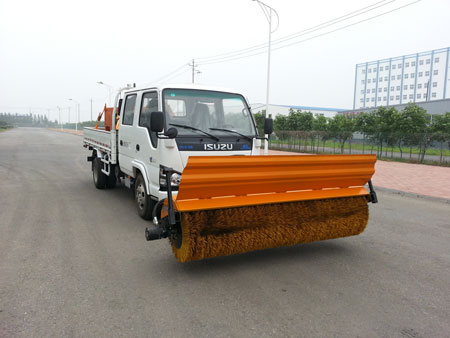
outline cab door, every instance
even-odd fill
[[[124,101],[124,105],[123,112],[121,118],[119,133],[118,147],[119,151],[119,161],[121,170],[128,175],[133,175],[133,171],[132,162],[134,158],[136,150],[136,144],[134,134],[136,128],[137,127],[133,126],[134,122],[137,108],[138,109],[137,105],[138,93],[130,93],[125,95]]]
[[[139,116],[135,135],[136,141],[139,146],[139,149],[136,153],[136,159],[145,166],[147,172],[150,189],[150,194],[156,195],[156,193],[159,189],[159,168],[160,164],[158,152],[158,139],[156,133],[151,131],[151,121],[150,116],[153,111],[160,111],[158,92],[154,90],[152,91],[143,92],[139,110]]]

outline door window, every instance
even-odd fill
[[[133,123],[135,106],[136,104],[136,100],[137,94],[127,95],[125,102],[123,117],[122,122],[123,125],[132,125]]]
[[[158,96],[157,92],[150,92],[143,95],[142,100],[141,109],[139,119],[139,126],[146,127],[149,133],[152,145],[156,148],[157,144],[157,136],[155,132],[150,132],[151,122],[151,113],[157,111],[158,111]]]

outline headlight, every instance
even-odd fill
[[[160,165],[159,178],[160,190],[164,191],[167,190],[167,184],[166,175],[164,171],[164,167]],[[177,173],[173,173],[170,179],[171,186],[173,190],[177,191],[181,180],[181,175]]]

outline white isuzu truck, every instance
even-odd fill
[[[363,231],[368,221],[368,201],[376,203],[377,199],[370,180],[374,172],[376,155],[329,155],[239,156],[244,155],[259,155],[261,142],[249,105],[242,94],[236,91],[193,85],[170,85],[150,88],[127,88],[118,92],[113,109],[105,108],[105,129],[84,128],[84,146],[90,149],[94,184],[100,189],[113,187],[120,181],[133,190],[139,215],[145,219],[153,218],[153,224],[145,229],[146,240],[169,238],[175,257],[181,262],[347,236],[357,235]],[[265,119],[264,134],[272,134],[272,119]]]
[[[243,95],[236,91],[196,85],[169,85],[139,89],[127,87],[118,92],[112,112],[112,125],[102,129],[94,128],[84,128],[83,145],[93,152],[87,159],[92,162],[93,182],[98,189],[113,188],[121,179],[127,187],[134,189],[139,215],[145,219],[151,219],[153,209],[157,202],[168,197],[167,184],[171,185],[171,193],[176,194],[182,172],[190,156],[259,155],[261,143],[249,105]],[[272,121],[268,118],[266,124],[267,133],[271,132]],[[169,183],[167,179],[167,168],[171,169]]]

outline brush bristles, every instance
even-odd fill
[[[257,250],[350,236],[360,234],[365,228],[368,221],[368,209],[366,197],[353,197],[295,202],[224,209],[197,211],[182,213],[181,217],[182,233],[182,244],[180,248],[172,247],[178,261],[184,262],[240,253]]]

